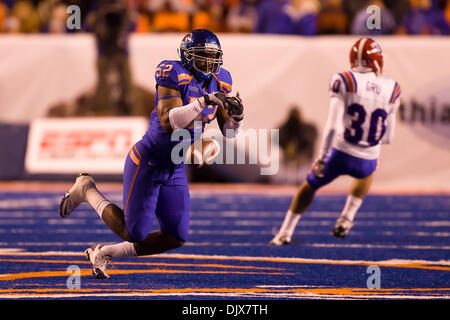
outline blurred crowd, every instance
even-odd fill
[[[285,34],[307,35],[328,34],[431,34],[446,35],[450,34],[450,0],[239,0],[0,0],[0,33],[50,33],[91,32],[95,18],[104,6],[116,5],[126,12],[130,32],[140,33],[159,32],[186,32],[193,29],[205,28],[215,32]],[[66,21],[71,12],[66,10],[72,5],[77,5],[80,9],[81,28],[73,30],[67,29]],[[380,28],[367,28],[367,22],[374,12],[367,12],[367,7],[375,4],[380,10]]]

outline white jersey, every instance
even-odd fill
[[[338,132],[333,145],[336,149],[356,157],[366,159],[374,159],[378,158],[380,151],[380,143],[386,131],[387,121],[388,116],[395,115],[399,105],[399,97],[401,93],[400,87],[397,82],[391,79],[376,75],[374,72],[368,72],[362,73],[351,71],[347,71],[333,75],[330,85],[330,95],[333,97],[338,97],[344,101],[345,110],[342,120],[342,126]]]

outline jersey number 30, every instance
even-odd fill
[[[355,103],[349,106],[346,111],[349,115],[353,116],[353,120],[351,123],[350,128],[347,127],[345,130],[344,135],[345,140],[351,143],[356,144],[362,140],[364,131],[362,126],[366,119],[367,113],[363,106]],[[370,146],[377,145],[382,138],[386,130],[385,120],[387,116],[386,110],[381,109],[377,109],[370,114],[369,132],[367,137],[367,141]]]

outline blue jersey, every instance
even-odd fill
[[[178,61],[164,60],[157,66],[155,74],[156,88],[160,85],[178,90],[180,92],[183,105],[188,105],[194,98],[199,98],[205,94],[214,92],[221,91],[227,94],[231,92],[232,80],[230,73],[222,67],[217,74],[213,74],[209,83],[205,89],[203,89],[204,82],[200,82]],[[171,163],[171,153],[174,146],[180,142],[171,140],[171,134],[167,133],[161,126],[157,110],[157,106],[159,98],[156,89],[155,102],[155,109],[151,114],[150,121],[150,125],[142,140],[145,147],[150,151],[152,160],[159,163]],[[216,118],[217,106],[208,105],[203,110],[196,120],[201,121],[202,125],[201,128],[195,128],[195,132],[203,132],[205,125]],[[191,135],[191,144],[194,139],[194,128],[192,126],[187,128]]]

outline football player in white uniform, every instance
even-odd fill
[[[380,46],[372,38],[361,38],[351,47],[350,56],[351,70],[336,74],[332,77],[329,90],[330,94],[329,113],[318,157],[306,179],[294,197],[280,229],[269,244],[276,245],[290,244],[293,232],[302,214],[308,209],[314,197],[316,190],[332,181],[340,175],[348,175],[354,178],[345,206],[332,231],[333,235],[341,239],[346,236],[353,225],[354,217],[370,187],[377,164],[381,144],[390,144],[393,138],[395,125],[395,114],[400,104],[399,99],[401,92],[399,84],[393,80],[382,76],[383,62],[383,54]]]

